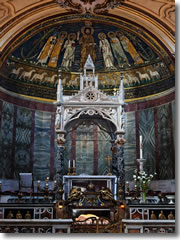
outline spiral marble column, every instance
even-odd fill
[[[56,144],[57,142],[57,147],[56,164],[56,179],[58,186],[62,185],[62,180],[64,172],[64,159],[65,141],[64,134],[65,136],[65,131],[56,131],[57,135]]]
[[[118,180],[118,188],[119,198],[122,199],[124,198],[125,180],[125,176],[124,159],[124,145],[126,141],[122,136],[118,136],[116,140],[112,142],[112,173],[117,176]]]

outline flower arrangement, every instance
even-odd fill
[[[135,174],[133,176],[135,187],[135,189],[138,189],[142,194],[142,201],[145,202],[146,198],[146,194],[147,192],[150,188],[150,184],[155,175],[157,175],[156,173],[152,174],[149,175],[144,172],[146,171],[139,171],[135,170],[134,172]]]

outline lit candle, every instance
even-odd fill
[[[142,135],[140,135],[140,159],[143,159],[142,144]]]
[[[75,160],[73,160],[73,168],[75,168]]]

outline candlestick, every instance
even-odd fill
[[[37,183],[37,188],[39,191],[40,187],[40,180],[38,180]]]
[[[142,144],[142,135],[140,135],[140,159],[143,159]]]
[[[146,160],[147,159],[139,158],[141,159],[137,159],[137,161],[139,164],[139,171],[142,172],[143,172],[143,165]]]
[[[55,179],[54,184],[54,191],[57,187],[57,181]]]
[[[74,167],[71,169],[73,170],[72,175],[76,175],[76,168]]]
[[[129,194],[129,182],[127,180],[126,185],[126,190]]]
[[[68,171],[67,175],[71,175],[71,168],[68,168]]]
[[[45,181],[48,185],[49,179],[49,177],[47,177]]]

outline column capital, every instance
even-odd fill
[[[58,134],[57,139],[56,137],[56,142],[58,147],[64,147],[65,143],[65,141],[64,134]]]
[[[126,140],[122,137],[121,136],[117,138],[114,143],[116,145],[119,147],[123,146],[126,142]]]

